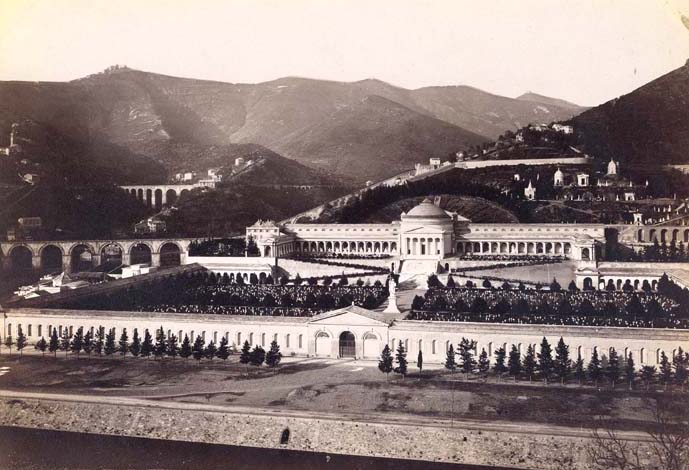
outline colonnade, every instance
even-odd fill
[[[382,241],[317,241],[296,241],[296,251],[300,253],[323,253],[346,254],[396,254],[398,248],[396,242]]]
[[[519,255],[548,255],[571,256],[572,252],[572,246],[570,242],[527,242],[523,241],[519,242],[492,241],[490,242],[457,242],[456,247],[456,251],[458,255],[475,254],[482,254],[487,255],[492,254]],[[590,251],[587,251],[589,258],[591,255]],[[584,258],[584,252],[581,257]],[[584,248],[582,251],[588,249]]]
[[[411,256],[431,256],[436,257],[438,256],[443,257],[445,252],[445,247],[443,238],[439,237],[405,237],[403,242],[406,255]]]
[[[661,227],[645,228],[647,227],[637,229],[635,238],[637,242],[647,243],[651,243],[655,241],[668,243],[675,242],[689,243],[689,229],[685,226],[659,226]]]

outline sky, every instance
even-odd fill
[[[67,81],[95,73],[117,63],[137,69],[171,75],[240,83],[256,83],[290,75],[350,82],[373,77],[408,89],[436,85],[470,85],[497,94],[514,97],[529,91],[565,99],[584,105],[595,105],[626,93],[684,64],[689,58],[689,0],[224,0],[0,0],[0,80]]]

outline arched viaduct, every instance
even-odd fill
[[[120,186],[121,189],[146,205],[150,207],[161,207],[169,203],[172,204],[183,194],[201,186],[197,184],[168,184],[164,185],[132,185]]]
[[[45,273],[62,271],[69,272],[85,271],[108,262],[112,264],[147,264],[164,267],[185,264],[191,239],[172,238],[158,239],[96,240],[47,241],[0,241],[0,262],[3,271],[12,272],[40,271]]]

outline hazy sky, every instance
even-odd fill
[[[689,18],[689,0],[360,0],[264,0],[242,1],[191,0],[0,0],[0,80],[70,80],[97,72],[113,64],[172,75],[236,82],[259,82],[292,75],[347,81],[373,77],[408,88],[436,85],[472,85],[494,93],[513,96],[532,91],[590,105],[619,96],[683,64],[689,57],[689,31],[681,22],[681,12]]]

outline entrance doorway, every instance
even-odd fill
[[[355,337],[350,331],[346,331],[341,334],[339,340],[339,358],[350,357],[355,358]]]

